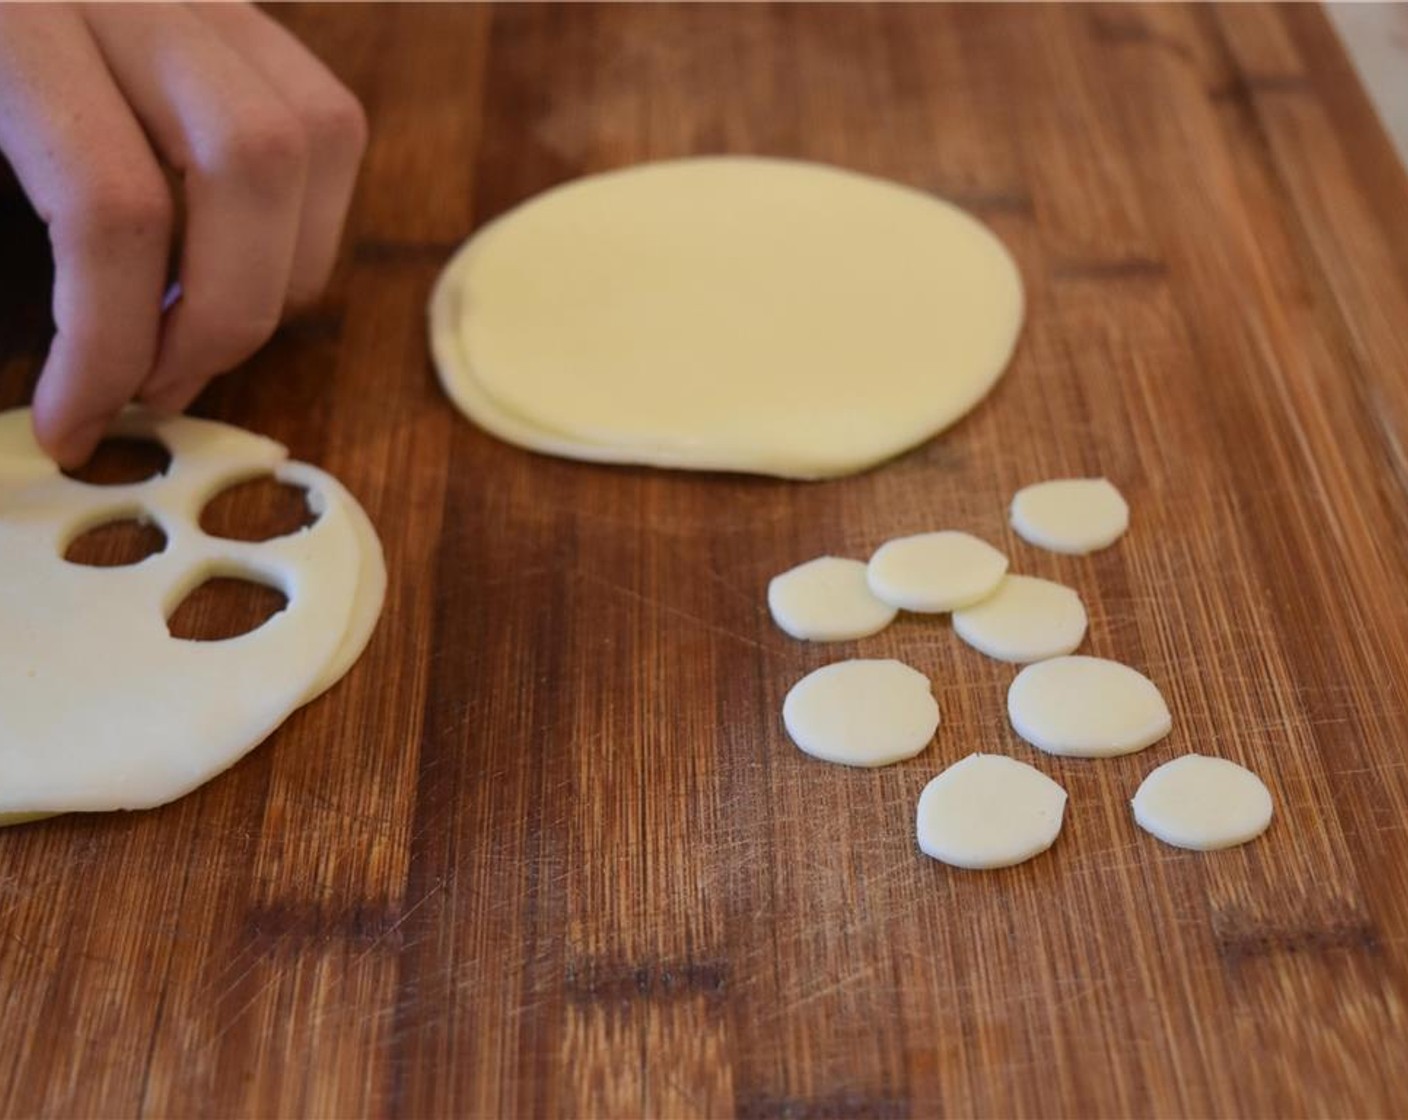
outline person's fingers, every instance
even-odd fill
[[[321,294],[333,269],[358,170],[367,142],[367,121],[359,102],[301,42],[275,21],[247,4],[199,4],[191,8],[262,75],[300,122],[309,143],[309,167],[287,302],[291,308],[307,306]]]
[[[271,87],[201,20],[180,5],[93,5],[85,8],[87,20],[117,82],[167,161],[184,176],[187,219],[179,275],[181,295],[167,314],[154,369],[139,395],[158,409],[177,411],[186,407],[212,377],[236,365],[267,341],[279,322],[288,292],[308,164],[307,142],[300,124]]]
[[[161,301],[168,260],[173,204],[153,152],[114,83],[79,13],[67,7],[0,5],[0,143],[30,201],[48,228],[55,260],[53,307],[56,333],[34,394],[33,413],[37,440],[64,467],[86,461],[115,413],[130,400],[152,367],[158,343]]]

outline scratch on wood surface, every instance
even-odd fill
[[[390,810],[380,815],[359,811],[356,807],[334,799],[316,786],[311,784],[301,784],[293,790],[295,796],[329,812],[340,818],[355,822],[381,830],[396,828],[396,818]],[[310,823],[306,826],[311,830],[321,827],[315,823]]]
[[[432,898],[445,890],[446,884],[442,880],[410,906],[404,909],[398,917],[369,943],[365,950],[355,959],[355,963],[360,963],[379,949],[398,932],[409,918]]]
[[[1350,768],[1339,768],[1331,767],[1326,770],[1327,774],[1335,776],[1376,775],[1398,770],[1408,770],[1408,760],[1390,760],[1377,762],[1370,766]]]
[[[571,572],[574,579],[606,588],[617,594],[705,631],[749,647],[769,658],[784,656],[783,651],[767,647],[753,638],[672,605],[664,603],[635,589],[578,566]]]
[[[860,986],[875,990],[876,976],[872,968],[864,966],[832,978],[827,978],[825,982],[803,988],[799,993],[792,995],[786,1006],[777,1009],[777,1017],[789,1019],[804,1011],[811,1004],[824,1001],[840,992]]]
[[[728,596],[753,608],[761,618],[766,612],[766,590],[762,589],[752,594],[741,586],[736,572],[726,574],[719,569],[717,562],[711,559],[702,568],[703,573],[713,585],[719,588]]]
[[[231,1011],[223,1007],[234,990],[234,986],[228,987],[217,997],[216,1006],[221,1008],[221,1024],[217,1031],[206,1040],[203,1049],[209,1053],[218,1050],[222,1042],[279,979],[279,973],[276,969],[271,976],[260,984],[256,990],[243,1004]],[[239,979],[243,979],[261,962],[257,961],[242,973]]]

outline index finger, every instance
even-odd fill
[[[57,331],[40,376],[33,403],[36,436],[46,451],[65,467],[86,461],[116,412],[130,401],[154,364],[168,258],[172,203],[158,165],[141,129],[114,84],[82,20],[71,9],[0,7],[0,141],[27,196],[47,225],[56,265],[52,308]]]

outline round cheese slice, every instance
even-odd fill
[[[792,637],[803,640],[827,642],[853,640],[873,635],[888,626],[898,613],[895,608],[875,598],[868,585],[866,565],[860,561],[824,555],[797,566],[773,578],[768,586],[767,599],[770,612],[777,625]]]
[[[931,742],[941,719],[928,677],[897,660],[849,660],[826,666],[807,675],[790,690],[784,702],[783,717],[788,734],[802,751],[821,760],[856,767],[879,767],[907,759],[921,752]]]
[[[1014,496],[1010,514],[1012,526],[1027,543],[1058,553],[1082,555],[1108,547],[1117,541],[1128,529],[1130,513],[1126,501],[1114,485],[1104,478],[1050,480],[1025,487]]]
[[[1087,614],[1078,593],[1063,585],[1034,577],[1007,575],[993,594],[974,605],[954,611],[952,618],[954,630],[967,644],[994,659],[1018,663],[1027,663],[1072,653],[1083,641],[1087,628]]]
[[[437,283],[430,305],[431,344],[446,394],[474,421],[495,435],[532,449],[575,458],[816,478],[856,472],[911,448],[961,418],[988,392],[1009,361],[1023,318],[1023,293],[1014,260],[994,235],[966,212],[920,191],[833,167],[777,159],[713,157],[648,164],[569,182],[528,201],[477,232],[453,258]]]
[[[6,578],[0,585],[0,815],[148,808],[177,798],[222,771],[266,737],[295,708],[330,685],[361,651],[376,619],[386,581],[381,552],[366,516],[335,479],[307,465],[291,463],[279,444],[222,424],[185,418],[159,419],[129,412],[118,424],[118,434],[149,436],[166,446],[173,459],[165,475],[122,486],[92,486],[64,477],[34,443],[26,409],[0,414],[0,554],[6,558]],[[222,488],[263,473],[306,489],[318,521],[294,534],[258,543],[212,538],[199,529],[200,510]],[[234,576],[267,583],[283,591],[288,605],[252,632],[220,642],[173,639],[165,620],[190,590],[213,576]],[[166,536],[166,549],[132,566],[107,568],[74,565],[62,559],[67,542],[87,527],[127,515],[156,522]]]
[[[1029,665],[1018,674],[1007,692],[1010,723],[1022,738],[1038,748],[1052,754],[1081,757],[1111,757],[1140,751],[1164,738],[1172,728],[1171,712],[1156,685],[1136,670],[1118,662],[1087,656],[1061,656]]]
[[[955,867],[976,870],[1009,867],[1025,861],[1053,846],[1062,826],[1067,794],[1061,786],[1029,765],[1001,755],[973,754],[946,769],[924,788],[917,811],[917,840],[923,853]]]
[[[947,530],[894,539],[883,544],[872,556],[867,567],[868,584],[876,598],[897,608],[915,612],[938,613],[956,610],[982,601],[997,590],[1008,568],[1007,557],[984,541],[964,532]]]
[[[1274,809],[1270,793],[1257,774],[1228,760],[1191,753],[1161,765],[1144,779],[1131,803],[1138,825],[1171,846],[1196,850],[1213,850],[1236,846],[1256,838],[1269,827]]]

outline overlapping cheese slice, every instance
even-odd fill
[[[996,236],[963,210],[919,190],[822,164],[751,157],[708,157],[647,164],[579,179],[529,200],[475,233],[449,263],[436,286],[429,307],[431,344],[442,385],[455,404],[486,431],[527,448],[570,458],[816,478],[859,471],[907,450],[958,420],[988,393],[1009,362],[1023,318],[1023,290],[1015,262]]]

